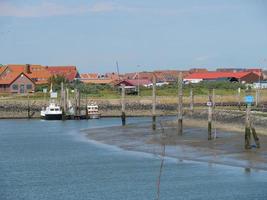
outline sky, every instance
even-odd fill
[[[30,64],[53,65],[76,65],[80,72],[109,72],[116,71],[116,61],[118,61],[121,72],[173,69],[186,69],[198,67],[203,67],[211,70],[220,67],[258,67],[267,68],[267,1],[261,0],[122,0],[0,0],[0,64]]]

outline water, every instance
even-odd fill
[[[111,118],[98,120],[80,121],[63,121],[15,120],[0,120],[0,200],[87,200],[91,199],[98,200],[113,200],[117,199],[130,200],[156,199],[156,184],[159,171],[160,161],[157,156],[139,153],[129,152],[112,147],[89,142],[78,130],[98,127],[120,125],[120,119]],[[246,200],[251,199],[267,199],[267,172],[261,171],[252,171],[248,173],[244,169],[224,166],[192,162],[180,162],[173,159],[167,159],[162,176],[161,187],[161,199],[173,200],[180,199],[203,199],[207,200],[224,199]],[[139,123],[150,120],[146,118],[132,118],[131,122]]]

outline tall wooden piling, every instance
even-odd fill
[[[250,117],[251,113],[251,104],[247,104],[246,113],[245,129],[245,149],[251,149],[251,115]]]
[[[78,113],[78,117],[80,120],[81,114],[81,97],[80,90],[78,90],[77,95],[77,99],[78,103],[77,101],[78,105],[77,106],[78,111],[77,115]]]
[[[125,105],[125,86],[123,83],[121,86],[121,104],[122,112],[121,114],[122,126],[125,126],[126,124],[126,120]]]
[[[208,103],[208,140],[211,140],[212,138],[212,123],[213,107],[212,95],[212,91],[210,88],[209,93],[209,99],[207,105]]]
[[[213,109],[215,109],[216,103],[216,96],[215,89],[212,89],[212,105]]]
[[[89,119],[88,108],[88,97],[86,93],[86,100],[85,111],[86,119]]]
[[[152,98],[152,129],[155,130],[156,130],[156,77],[154,73],[153,78],[153,83]]]
[[[183,79],[182,72],[180,72],[178,80],[178,135],[182,135],[183,133]]]
[[[241,88],[238,88],[237,94],[238,100],[238,107],[240,111],[241,109]]]
[[[194,111],[194,92],[192,86],[190,89],[190,114],[193,115]]]
[[[27,116],[29,120],[31,118],[30,111],[30,104],[29,93],[27,96]]]
[[[260,103],[260,91],[257,87],[255,97],[255,106],[258,107]]]
[[[64,84],[65,83],[61,82],[61,98],[60,102],[62,110],[62,120],[65,120],[66,107],[65,103],[66,105],[65,100],[65,95]]]
[[[78,94],[76,87],[74,90],[74,112],[75,118],[78,114],[78,107],[77,109],[78,105],[78,103],[77,100],[78,102],[77,96],[77,92]]]

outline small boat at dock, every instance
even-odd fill
[[[98,104],[97,106],[95,103],[91,103],[91,104],[87,106],[88,117],[91,119],[98,119],[102,116],[101,115],[99,112]]]
[[[41,118],[47,120],[62,120],[62,114],[63,114],[61,109],[60,106],[57,105],[53,102],[51,102],[47,107],[42,109],[41,114]]]

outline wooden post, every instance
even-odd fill
[[[78,102],[77,104],[77,90],[75,87],[74,92],[74,105],[75,103],[74,112],[75,118],[78,114],[77,107]]]
[[[251,149],[251,130],[250,132],[251,126],[251,117],[250,119],[251,115],[250,117],[251,111],[251,104],[247,104],[246,113],[245,129],[245,149]]]
[[[121,101],[122,111],[121,118],[122,122],[122,126],[125,126],[126,124],[126,120],[125,105],[125,86],[123,83],[121,86]]]
[[[78,116],[79,120],[81,116],[81,97],[80,90],[78,90]]]
[[[241,88],[238,88],[238,107],[240,111],[241,109]]]
[[[216,104],[216,96],[215,89],[212,89],[212,104],[213,110],[215,108]]]
[[[180,72],[178,80],[178,135],[182,135],[183,133],[183,81],[182,72]]]
[[[154,73],[153,78],[153,83],[152,98],[153,98],[152,101],[152,129],[155,130],[156,130],[156,77]]]
[[[258,107],[260,102],[260,91],[257,87],[256,91],[255,100],[255,106]]]
[[[88,120],[89,119],[88,110],[88,97],[86,93],[86,104],[85,109],[86,119]]]
[[[250,149],[252,148],[251,143],[251,133],[252,135],[254,140],[257,148],[260,148],[260,144],[259,139],[256,132],[255,127],[253,125],[251,118],[251,105],[249,102],[247,105],[246,113],[245,136],[245,149]]]
[[[65,110],[66,112],[65,107],[65,97],[64,84],[65,83],[61,82],[61,98],[60,102],[62,110],[62,120],[65,120]]]
[[[192,116],[194,112],[194,92],[192,86],[190,89],[190,112]]]
[[[210,88],[209,92],[209,96],[208,107],[208,140],[212,140],[212,118],[213,108],[212,93]]]
[[[29,93],[27,96],[27,103],[28,101],[27,106],[27,116],[29,120],[31,118],[30,113],[30,104]]]

